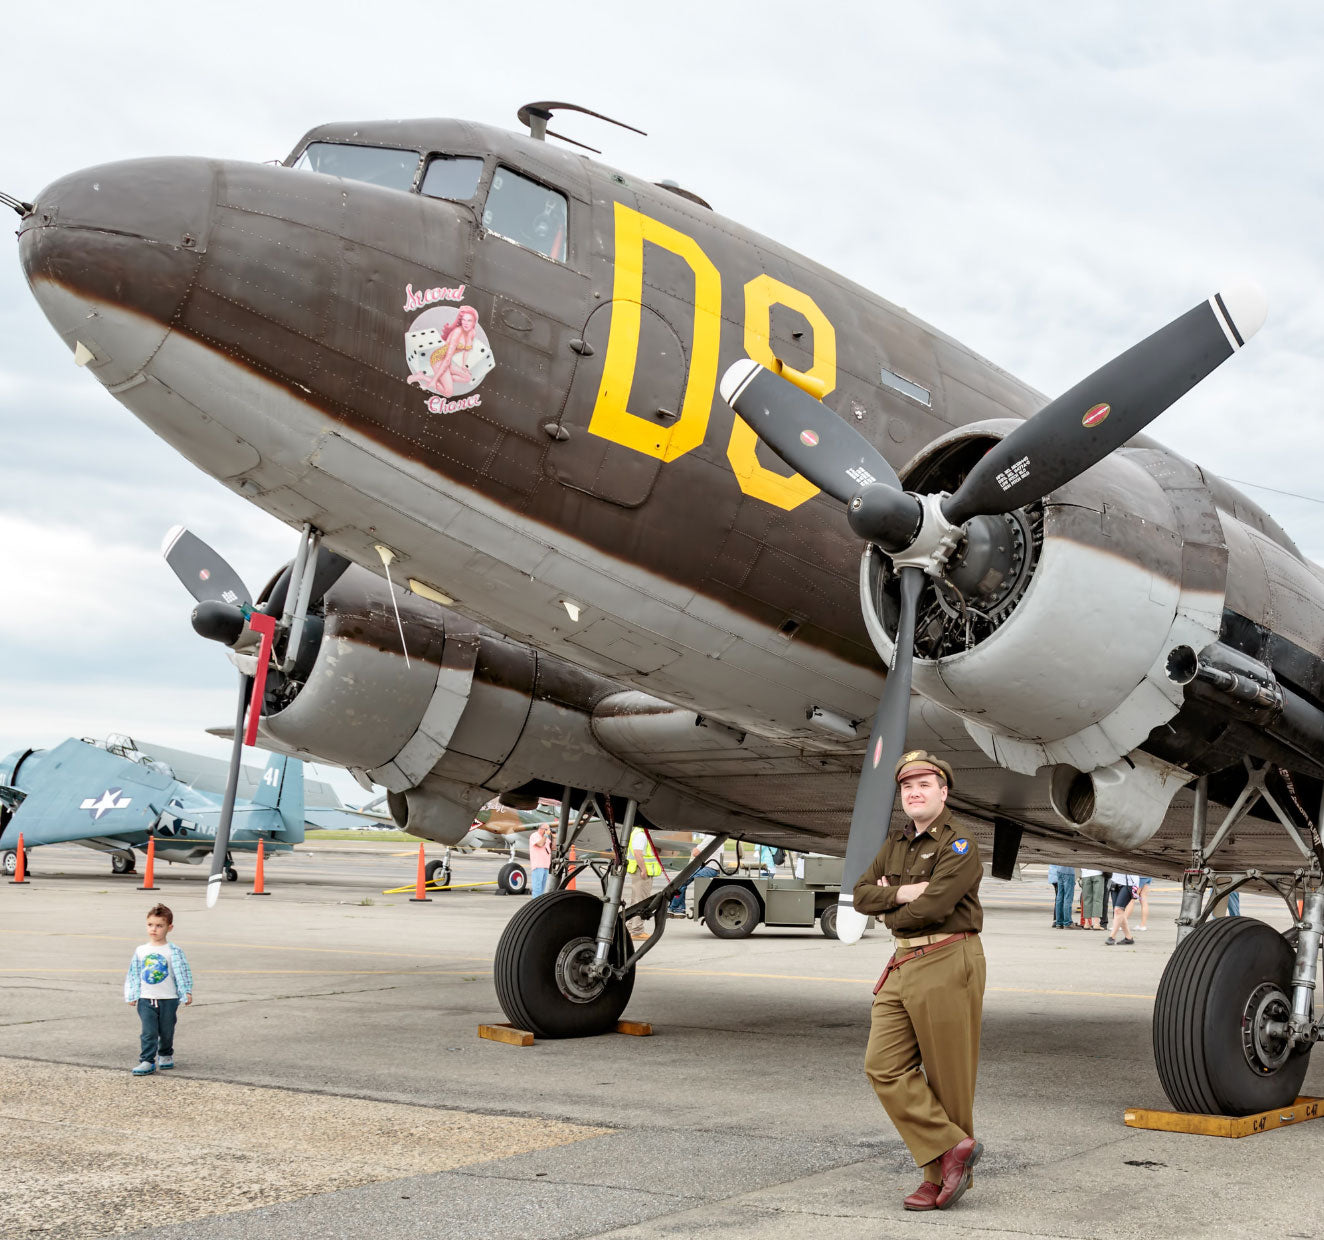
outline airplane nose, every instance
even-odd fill
[[[195,280],[207,242],[208,224],[215,198],[216,170],[212,163],[200,159],[172,158],[128,161],[91,168],[60,179],[41,192],[19,230],[19,253],[25,276],[43,311],[82,365],[87,365],[102,383],[112,388],[135,377],[159,348]]]

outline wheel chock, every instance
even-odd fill
[[[1129,1108],[1124,1112],[1124,1124],[1135,1128],[1231,1138],[1249,1136],[1319,1118],[1324,1114],[1324,1098],[1301,1096],[1290,1106],[1243,1117],[1231,1117]]]
[[[616,1026],[616,1032],[622,1034],[642,1037],[651,1036],[653,1032],[651,1024],[647,1022],[620,1020]]]
[[[524,1047],[534,1045],[535,1038],[532,1032],[514,1027],[508,1023],[498,1024],[480,1024],[478,1028],[478,1037],[506,1044]]]

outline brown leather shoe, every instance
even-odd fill
[[[923,1181],[917,1190],[902,1200],[905,1210],[921,1211],[935,1209],[943,1185]]]
[[[967,1137],[941,1156],[940,1167],[943,1178],[942,1188],[935,1203],[936,1209],[945,1209],[956,1202],[969,1187],[972,1179],[971,1171],[982,1155],[983,1146],[973,1138]]]

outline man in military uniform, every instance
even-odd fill
[[[902,1203],[910,1210],[946,1209],[966,1191],[983,1147],[973,1138],[973,1103],[978,1062],[985,961],[978,936],[983,924],[978,892],[982,871],[977,844],[951,826],[946,800],[953,781],[950,765],[922,750],[904,754],[895,771],[907,824],[888,834],[878,855],[854,888],[854,907],[861,913],[880,917],[895,936],[895,951],[875,992],[865,1069],[879,1099],[925,1175],[922,1185]]]

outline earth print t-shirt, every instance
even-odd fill
[[[140,976],[140,996],[145,999],[174,999],[179,997],[171,965],[170,946],[147,943],[137,947],[135,954],[135,966]]]

